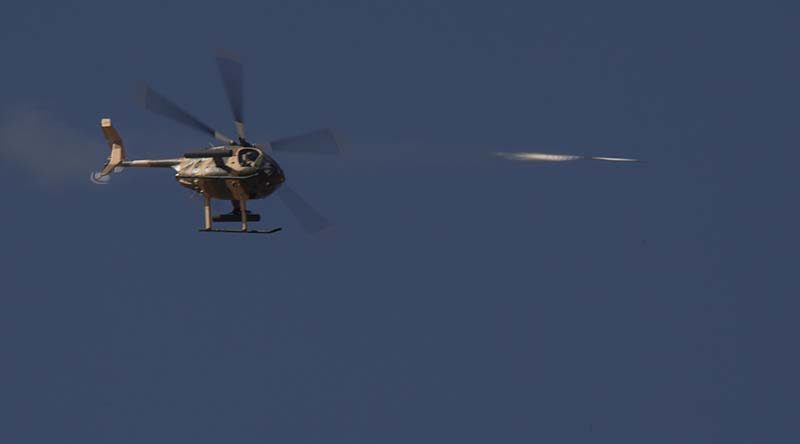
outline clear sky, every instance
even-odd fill
[[[798,6],[791,2],[489,1],[202,1],[192,2],[13,2],[0,7],[0,166],[4,203],[0,256],[0,443],[443,443],[607,442],[612,443],[704,443],[797,442],[798,313],[796,175],[798,160]],[[168,170],[126,170],[102,188],[87,180],[108,155],[98,120],[111,116],[132,158],[167,157],[209,145],[205,137],[146,112],[134,101],[134,84],[142,79],[224,132],[233,133],[231,118],[210,52],[220,46],[241,54],[245,65],[245,116],[250,137],[257,142],[327,126],[340,128],[351,142],[347,156],[335,159],[286,154],[278,157],[292,186],[338,225],[324,238],[309,238],[277,200],[251,204],[267,222],[286,229],[272,238],[199,234],[203,202],[176,185]],[[647,164],[518,164],[490,158],[485,153],[518,150],[643,158]]]

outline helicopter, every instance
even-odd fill
[[[146,109],[210,136],[222,144],[205,149],[188,152],[177,158],[142,160],[127,160],[123,139],[109,118],[102,118],[100,124],[105,139],[111,151],[103,168],[89,176],[93,183],[108,184],[111,175],[129,167],[140,168],[172,168],[178,184],[203,196],[204,223],[201,232],[269,234],[281,231],[280,227],[265,230],[251,229],[248,222],[260,222],[260,215],[247,210],[247,202],[276,194],[299,221],[306,231],[313,234],[333,225],[286,184],[286,176],[280,165],[270,154],[277,152],[290,152],[337,155],[342,151],[341,134],[331,129],[322,129],[261,144],[252,143],[246,139],[243,112],[243,70],[240,58],[228,50],[218,49],[214,53],[233,116],[237,138],[233,139],[217,131],[143,83],[138,84],[138,97]],[[211,216],[211,199],[229,200],[234,208],[228,213]],[[213,222],[232,222],[241,224],[239,229],[220,229],[214,227]]]

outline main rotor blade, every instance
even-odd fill
[[[231,108],[234,117],[237,134],[240,139],[244,140],[243,99],[243,74],[242,65],[239,58],[235,54],[223,49],[216,49],[215,56],[220,73]]]
[[[144,107],[148,110],[205,133],[224,143],[228,144],[232,142],[232,139],[218,132],[189,113],[162,95],[152,89],[140,81],[137,85],[137,94]]]
[[[314,234],[332,226],[331,222],[319,213],[298,194],[284,183],[277,194],[278,196],[301,224],[306,232]]]
[[[560,162],[574,161],[579,160],[591,160],[613,162],[641,162],[641,160],[629,158],[605,157],[592,157],[573,155],[524,152],[514,152],[510,153],[506,152],[496,152],[495,155],[509,160],[518,161]]]
[[[311,154],[323,154],[334,155],[341,154],[343,144],[339,135],[336,131],[329,129],[322,129],[295,136],[279,139],[270,143],[271,147],[274,151],[289,152]]]

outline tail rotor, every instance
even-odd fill
[[[90,174],[90,178],[91,182],[97,185],[107,185],[110,181],[110,176],[107,175],[105,176],[100,175],[100,172],[94,172]]]

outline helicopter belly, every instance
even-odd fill
[[[192,190],[216,199],[233,200],[241,200],[258,199],[263,198],[273,193],[280,185],[280,183],[272,183],[263,172],[259,172],[251,176],[239,178],[206,176],[200,177],[195,177],[177,176],[178,183]]]

